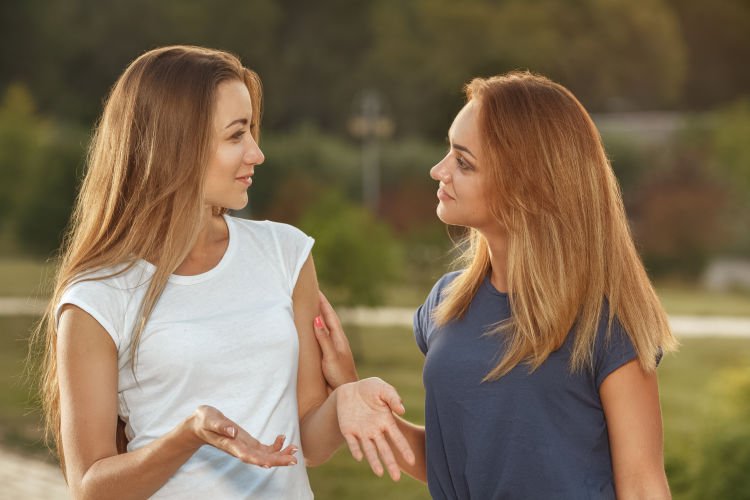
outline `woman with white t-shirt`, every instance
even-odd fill
[[[227,210],[245,207],[255,167],[265,160],[258,146],[261,93],[259,78],[228,53],[195,47],[177,46],[153,50],[134,60],[114,86],[92,140],[86,173],[64,246],[52,300],[35,339],[43,349],[42,393],[48,437],[55,445],[72,494],[77,498],[312,498],[304,463],[297,462],[300,449],[308,466],[326,461],[346,438],[351,447],[376,445],[395,480],[399,471],[389,443],[407,460],[415,460],[391,413],[404,411],[395,389],[377,378],[348,384],[328,394],[311,322],[318,313],[318,288],[311,252],[313,240],[291,226],[270,222],[251,222],[227,216]]]

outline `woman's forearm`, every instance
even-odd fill
[[[337,414],[337,400],[339,388],[332,391],[321,405],[310,410],[300,423],[301,444],[307,466],[316,467],[327,461],[343,443],[343,437],[340,431]]]
[[[406,439],[414,454],[415,460],[414,464],[408,464],[399,453],[395,455],[399,466],[405,473],[422,482],[426,482],[426,467],[425,428],[411,423],[400,417],[395,415],[397,425]]]
[[[135,451],[103,458],[96,461],[78,478],[68,478],[74,499],[98,499],[102,498],[137,499],[148,498],[163,486],[176,472],[200,447],[203,443],[190,432],[188,426],[183,423],[172,431]]]

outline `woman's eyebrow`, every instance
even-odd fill
[[[453,143],[452,146],[453,148],[463,152],[467,154],[476,160],[476,158],[474,154],[465,146],[459,144]]]
[[[240,123],[244,125],[247,125],[248,121],[246,118],[240,118],[234,120],[225,127],[226,128],[228,128],[235,124]]]

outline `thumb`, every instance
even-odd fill
[[[399,415],[403,415],[406,411],[401,398],[395,389],[391,386],[387,385],[382,393],[381,398],[389,407],[392,411]]]

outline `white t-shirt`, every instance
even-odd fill
[[[312,248],[314,240],[292,226],[267,221],[257,222],[224,216],[229,230],[228,247],[220,262],[208,272],[191,276],[172,275],[141,336],[134,379],[130,364],[129,347],[138,309],[155,268],[149,262],[139,261],[131,269],[116,277],[74,283],[64,293],[57,307],[58,319],[62,304],[74,304],[92,315],[113,339],[118,351],[118,414],[125,421],[129,452],[138,449],[169,432],[202,404],[214,406],[264,444],[271,444],[279,433],[287,436],[286,444],[298,445],[298,466],[264,468],[244,463],[222,451],[207,445],[200,448],[152,498],[271,499],[306,499],[313,498],[302,457],[296,395],[299,341],[293,318],[292,293],[300,271]],[[112,273],[100,270],[96,277]]]

